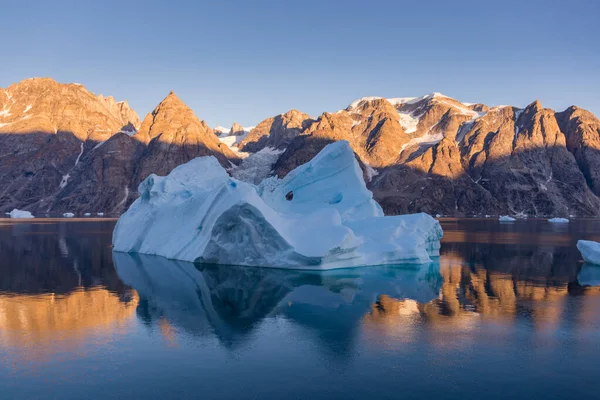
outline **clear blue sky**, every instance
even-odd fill
[[[208,124],[228,126],[235,120],[247,126],[294,107],[315,116],[324,111],[336,111],[362,96],[407,97],[438,91],[466,102],[523,106],[538,98],[544,106],[561,110],[573,103],[600,114],[600,1],[558,1],[548,0],[526,1],[352,1],[286,1],[127,1],[3,0],[1,10],[0,84],[1,88],[28,77],[49,76],[61,82],[79,82],[94,92],[126,99],[143,119],[172,89]]]

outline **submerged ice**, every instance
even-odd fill
[[[113,234],[114,250],[158,255],[173,259],[196,262],[305,269],[327,269],[369,265],[430,262],[432,256],[438,256],[442,230],[438,222],[426,214],[398,216],[384,216],[381,208],[365,185],[362,172],[348,143],[341,141],[326,146],[314,159],[292,171],[283,179],[269,178],[257,186],[231,178],[214,157],[197,158],[176,168],[166,177],[151,175],[139,185],[140,197],[118,221]]]

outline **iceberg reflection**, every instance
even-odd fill
[[[438,261],[422,266],[386,266],[324,271],[305,271],[238,266],[196,264],[140,254],[113,252],[113,258],[118,274],[125,283],[133,287],[139,294],[138,315],[149,325],[165,319],[172,325],[193,334],[202,335],[214,333],[227,345],[242,340],[267,317],[282,317],[309,328],[349,336],[360,325],[362,319],[382,294],[399,299],[410,299],[422,303],[429,302],[437,297],[443,282]]]
[[[578,283],[582,286],[600,286],[600,266],[593,264],[588,263],[584,263],[581,269],[578,274],[577,279]]]

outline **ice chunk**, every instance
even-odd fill
[[[512,217],[504,215],[505,216],[500,216],[499,219],[500,222],[511,222],[516,221],[516,219]]]
[[[12,218],[34,218],[34,217],[31,212],[22,210],[19,210],[15,208],[11,212],[7,213]]]
[[[578,240],[577,247],[581,254],[585,262],[593,264],[600,265],[600,243],[592,241],[584,240]]]
[[[548,222],[555,223],[568,223],[569,221],[569,219],[565,218],[557,218],[559,217],[555,218],[548,219]]]
[[[138,190],[140,196],[119,220],[113,234],[114,250],[159,255],[173,259],[223,264],[310,269],[326,269],[396,263],[426,263],[439,254],[439,242],[443,234],[439,223],[427,214],[385,217],[381,208],[365,185],[360,168],[348,143],[341,141],[326,146],[314,159],[290,172],[284,179],[271,178],[257,186],[231,178],[214,157],[197,158],[176,168],[166,177],[151,175],[141,183]]]
[[[75,214],[70,212],[65,212],[67,213],[63,213],[63,217],[70,218],[74,217]]]

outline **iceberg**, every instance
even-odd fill
[[[166,178],[151,174],[138,187],[140,196],[118,220],[113,233],[113,250],[121,252],[151,254],[184,261],[221,264],[317,270],[388,264],[421,264],[430,262],[432,257],[438,256],[442,231],[440,223],[427,214],[386,216],[365,185],[362,171],[348,142],[340,141],[328,145],[309,162],[293,170],[283,179],[271,177],[256,185],[231,178],[214,157],[201,157],[175,168]]]
[[[11,218],[34,218],[34,217],[31,212],[27,211],[19,210],[15,208],[16,209],[14,209],[8,213],[7,213],[10,217]]]
[[[499,219],[500,222],[512,222],[516,221],[516,219],[512,217],[508,216],[504,215],[506,216],[500,216]]]
[[[570,220],[566,218],[562,218],[556,217],[557,218],[552,218],[548,219],[548,222],[555,223],[568,223],[569,221]]]
[[[591,264],[600,265],[600,243],[592,241],[584,240],[579,240],[577,243],[577,248],[580,252],[585,262]]]

